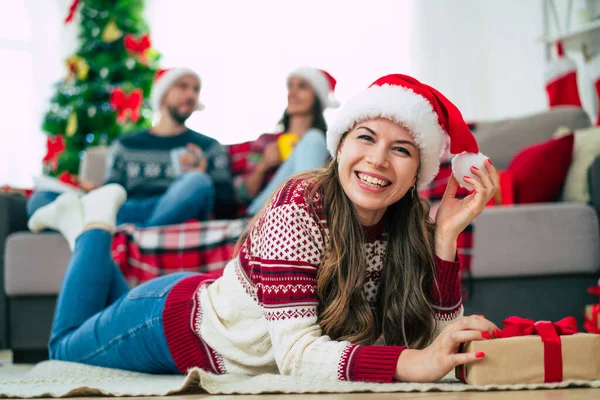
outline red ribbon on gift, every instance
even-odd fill
[[[600,334],[600,328],[598,324],[600,317],[600,304],[595,305],[591,306],[591,319],[586,316],[584,324],[584,328],[586,332],[591,333]]]
[[[150,38],[148,34],[142,36],[138,38],[136,36],[131,34],[127,34],[124,39],[124,45],[127,50],[132,53],[139,55],[140,59],[142,63],[147,63],[146,55],[146,51],[151,47],[151,43]]]
[[[546,383],[555,382],[561,382],[563,378],[562,361],[562,349],[560,336],[578,333],[577,323],[575,317],[567,317],[555,323],[548,321],[540,321],[534,322],[533,320],[512,316],[502,321],[505,328],[496,335],[497,338],[504,338],[533,335],[539,335],[544,345],[544,370]]]
[[[117,121],[121,123],[125,122],[128,116],[132,122],[137,122],[140,117],[140,110],[143,100],[143,93],[141,89],[135,89],[130,94],[126,94],[121,88],[117,88],[112,91],[110,101],[111,105],[117,112]]]

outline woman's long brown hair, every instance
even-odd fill
[[[345,193],[340,183],[336,161],[332,160],[326,168],[302,175],[316,184],[309,186],[306,197],[314,212],[317,213],[314,201],[317,192],[322,195],[323,212],[326,216],[327,226],[322,227],[323,233],[328,230],[328,247],[317,274],[317,292],[319,300],[319,322],[325,334],[336,340],[347,340],[355,344],[373,344],[383,337],[386,345],[404,345],[414,348],[423,348],[429,344],[433,335],[435,324],[429,298],[435,280],[433,245],[434,224],[429,220],[429,205],[416,194],[408,193],[396,203],[389,207],[384,218],[388,221],[388,241],[375,310],[375,313],[363,295],[367,264],[364,249],[364,233],[351,201]],[[242,243],[253,223],[252,221],[238,244]]]

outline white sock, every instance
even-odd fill
[[[116,223],[116,216],[121,206],[125,201],[127,197],[126,191],[121,185],[115,184],[109,184],[90,192],[82,197],[81,200],[83,207],[83,218],[84,226],[91,224],[102,224],[114,230]]]
[[[64,236],[68,243],[71,250],[73,251],[76,238],[80,235],[83,230],[84,225],[83,218],[83,210],[81,202],[78,196],[72,193],[64,193],[51,203],[37,210],[28,221],[28,226],[31,231],[38,232],[47,228],[57,230]]]

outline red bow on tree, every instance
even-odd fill
[[[141,62],[145,64],[147,63],[146,55],[146,51],[151,47],[151,42],[148,33],[140,37],[135,37],[137,36],[131,34],[127,34],[124,39],[124,45],[127,50],[131,53],[139,56]]]
[[[79,4],[79,0],[73,0],[71,5],[69,9],[69,12],[64,22],[66,24],[70,23],[74,18],[75,13],[77,8]]]
[[[534,322],[533,320],[512,316],[503,321],[504,328],[495,336],[498,338],[506,338],[520,336],[539,335],[544,345],[544,360],[545,382],[559,382],[563,380],[562,361],[562,348],[560,336],[570,335],[578,333],[577,322],[574,317],[567,317],[557,322],[553,323],[549,321],[542,321]]]
[[[78,178],[67,171],[64,171],[58,176],[58,180],[64,183],[77,187],[79,187]]]
[[[143,101],[143,93],[141,89],[135,89],[130,94],[126,94],[122,89],[116,88],[111,93],[110,104],[117,112],[117,121],[121,123],[125,122],[129,118],[134,123],[138,121],[140,117],[140,111]]]
[[[43,159],[43,164],[49,164],[51,170],[53,171],[57,168],[58,158],[65,148],[65,144],[64,139],[62,135],[56,135],[52,137],[48,137],[47,142],[47,153]]]

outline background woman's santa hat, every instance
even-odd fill
[[[327,145],[331,155],[335,158],[341,138],[359,122],[379,117],[388,119],[401,125],[409,130],[420,150],[421,165],[417,183],[421,187],[431,182],[439,171],[440,159],[446,147],[448,136],[450,144],[450,153],[457,155],[452,162],[453,172],[460,185],[472,189],[472,185],[465,183],[462,176],[471,176],[469,169],[471,165],[480,167],[487,158],[479,153],[478,145],[457,107],[435,89],[409,76],[398,74],[391,74],[378,79],[368,88],[343,105],[338,114],[336,120],[330,127],[327,133]]]
[[[161,69],[156,73],[153,84],[150,99],[151,106],[154,111],[159,111],[160,109],[161,102],[168,89],[180,78],[186,75],[190,75],[197,79],[201,86],[201,80],[199,75],[192,69],[184,67],[175,67],[177,68]],[[202,103],[198,102],[197,110],[199,111],[204,109],[204,105]]]
[[[288,75],[287,80],[288,81],[293,77],[300,77],[308,81],[314,90],[321,103],[322,109],[339,107],[340,103],[335,99],[334,94],[336,83],[336,81],[334,77],[326,71],[310,67],[301,67],[294,70]]]

